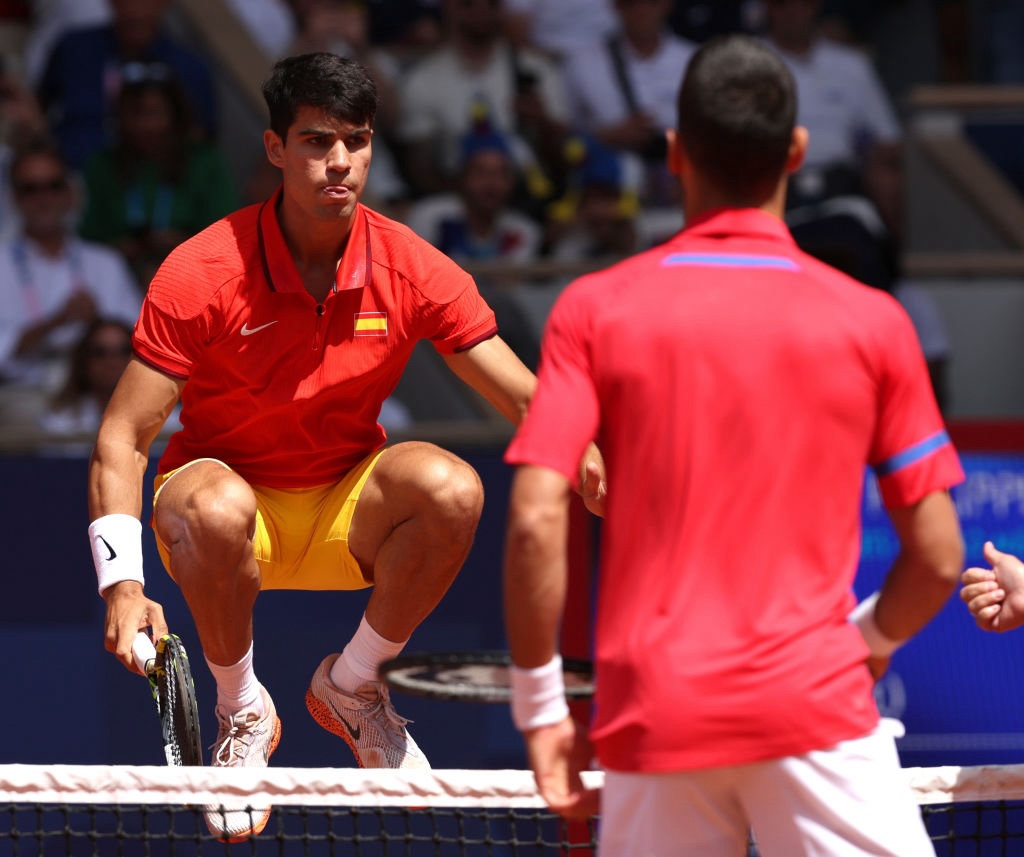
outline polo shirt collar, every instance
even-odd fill
[[[782,220],[757,208],[718,208],[700,214],[689,222],[681,234],[686,237],[735,237],[759,239],[780,242],[790,245],[796,245],[787,226]]]
[[[263,203],[259,211],[257,227],[261,262],[270,290],[278,292],[306,292],[305,288],[283,235],[277,215],[277,207],[284,189],[278,188],[272,197]],[[371,261],[370,239],[366,213],[360,203],[356,209],[347,244],[336,275],[334,291],[362,288],[370,283]]]

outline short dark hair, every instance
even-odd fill
[[[751,36],[733,34],[714,38],[704,43],[690,60],[678,98],[678,135],[691,162],[722,192],[738,202],[760,202],[769,195],[783,175],[796,119],[797,99],[794,80],[785,63],[771,47]]]
[[[306,106],[322,109],[329,115],[355,124],[372,125],[378,103],[378,95],[374,81],[365,66],[351,59],[326,52],[317,52],[287,57],[277,61],[262,86],[263,95],[268,107],[270,128],[284,140],[300,108]]]

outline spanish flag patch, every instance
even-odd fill
[[[388,333],[387,316],[386,312],[361,312],[355,314],[355,325],[354,330],[355,336],[373,336],[386,337]]]

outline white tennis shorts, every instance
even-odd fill
[[[830,749],[782,759],[739,766],[660,774],[606,772],[599,837],[599,857],[745,857],[751,829],[760,857],[934,857],[935,852],[902,771],[891,732],[883,727],[867,737],[846,741]]]

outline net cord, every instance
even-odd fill
[[[276,805],[307,806],[467,807],[544,808],[531,771],[515,770],[401,770],[342,768],[233,768],[133,766],[0,764],[0,803],[28,804],[133,805],[216,804],[234,798],[267,797]],[[903,769],[908,784],[919,805],[998,800],[1024,800],[1024,764],[979,766],[910,767]],[[598,788],[603,782],[603,772],[590,770],[583,775],[585,785]]]
[[[460,807],[543,808],[531,771],[512,770],[400,770],[344,768],[218,768],[198,767],[0,764],[0,803],[131,805],[218,804],[227,800],[257,796],[269,798],[274,805],[315,806]],[[604,774],[594,771],[583,774],[586,786],[600,786]]]

